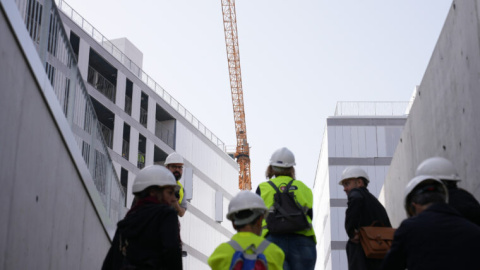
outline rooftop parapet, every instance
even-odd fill
[[[405,101],[376,102],[356,101],[342,101],[337,103],[334,116],[404,116],[408,115],[409,104],[414,101],[409,102]]]

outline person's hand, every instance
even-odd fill
[[[360,242],[359,238],[359,234],[357,230],[355,230],[355,235],[354,237],[350,239],[350,241],[356,244],[358,244]]]

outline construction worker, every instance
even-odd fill
[[[381,263],[381,259],[375,259],[367,258],[359,241],[359,237],[358,232],[361,226],[369,226],[376,222],[375,226],[392,227],[385,208],[374,195],[370,193],[367,187],[369,183],[369,177],[367,173],[359,167],[347,167],[342,174],[339,184],[343,186],[348,199],[347,203],[347,207],[345,215],[345,229],[349,239],[346,246],[346,250],[348,262],[348,266],[350,270],[379,269]]]
[[[276,203],[274,198],[277,193],[276,189],[283,192],[290,183],[289,193],[293,193],[296,202],[301,208],[306,218],[308,227],[301,230],[278,234],[269,232],[268,227],[275,226],[274,222],[269,224],[264,220],[262,224],[263,228],[262,235],[268,240],[278,245],[284,251],[285,255],[284,269],[299,269],[303,270],[314,269],[316,261],[316,240],[314,231],[311,225],[313,214],[313,195],[311,189],[306,186],[303,182],[295,179],[295,158],[293,153],[288,149],[284,147],[275,151],[272,155],[266,171],[266,177],[269,181],[264,182],[259,185],[256,191],[262,198],[269,209]]]
[[[117,229],[112,244],[103,264],[102,270],[133,269],[163,269],[176,270],[182,269],[181,244],[178,217],[172,205],[176,203],[175,193],[179,188],[171,172],[162,166],[152,165],[141,170],[135,178],[132,189],[136,203],[129,211],[124,219],[117,224]]]
[[[187,203],[184,197],[185,192],[183,186],[180,182],[181,177],[182,179],[184,162],[182,156],[175,152],[167,156],[166,160],[164,164],[173,174],[180,188],[179,192],[176,194],[178,201],[174,206],[179,216],[183,217],[187,209]]]
[[[433,157],[423,161],[417,168],[415,175],[430,175],[440,179],[447,188],[448,189],[449,197],[448,204],[469,220],[474,223],[480,226],[480,205],[479,203],[472,194],[465,190],[457,187],[457,183],[461,181],[459,176],[451,161],[442,157]]]
[[[283,264],[285,256],[282,250],[276,245],[266,240],[260,236],[262,231],[262,222],[266,213],[267,209],[262,199],[256,194],[246,190],[240,192],[230,201],[226,218],[231,220],[234,228],[237,232],[232,238],[232,241],[220,244],[211,255],[208,260],[208,263],[213,270],[218,270],[231,269],[240,257],[235,255],[243,253],[238,251],[233,247],[239,245],[239,250],[243,250],[248,254],[252,254],[256,251],[265,257],[258,256],[259,260],[261,257],[268,267],[263,269],[278,270],[283,269]],[[255,255],[252,260],[258,260]],[[242,262],[244,265],[248,262]]]
[[[457,211],[447,204],[448,200],[448,192],[446,187],[439,179],[432,176],[419,175],[413,178],[406,186],[404,196],[404,206],[409,218],[403,221],[395,233],[393,242],[390,250],[385,257],[381,269],[404,270],[421,270],[456,269],[468,270],[479,269],[478,254],[480,250],[480,228],[463,217]]]

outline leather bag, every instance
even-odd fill
[[[365,226],[360,228],[359,233],[360,242],[367,258],[376,259],[383,259],[386,254],[389,250],[393,241],[394,235],[396,229],[389,227],[375,227],[373,223],[371,226]]]

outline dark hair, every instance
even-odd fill
[[[274,177],[283,176],[288,176],[294,179],[295,179],[295,171],[294,167],[290,167],[284,168],[285,167],[280,167],[269,165],[267,168],[265,175],[267,179],[270,179]]]
[[[431,203],[446,203],[446,197],[443,188],[440,184],[436,183],[428,183],[430,184],[421,185],[417,187],[410,193],[408,202],[413,202],[420,205],[425,205]]]
[[[150,196],[150,192],[154,192],[162,194],[164,187],[154,186],[150,186],[139,192],[135,193],[134,194],[137,199],[142,199]]]
[[[248,208],[247,210],[243,210],[238,212],[234,214],[234,220],[237,219],[244,219],[249,217],[256,213]],[[258,215],[254,220],[249,223],[241,225],[235,225],[234,223],[234,229],[238,230],[243,228],[248,225],[254,225],[259,219],[262,215]]]
[[[369,182],[366,178],[362,177],[359,177],[359,179],[361,179],[363,181],[364,185],[364,187],[367,187],[369,183]]]

